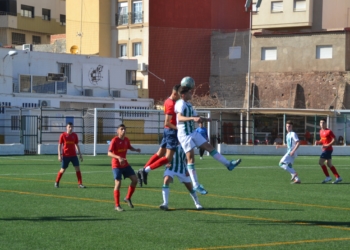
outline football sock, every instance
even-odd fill
[[[195,166],[192,162],[192,164],[187,164],[187,168],[193,185],[193,187],[197,187],[199,184],[195,168]]]
[[[56,182],[59,183],[61,178],[63,174],[64,173],[62,173],[59,171],[56,178]]]
[[[82,184],[82,178],[81,171],[76,171],[76,175],[78,180],[78,184]]]
[[[149,173],[152,169],[148,166],[144,168],[146,173]]]
[[[168,185],[163,185],[162,188],[163,203],[164,205],[168,205],[168,202],[170,189]]]
[[[227,167],[230,165],[230,161],[229,161],[222,155],[216,150],[215,149],[211,151],[210,154],[213,158],[221,163]]]
[[[330,168],[330,169],[336,178],[339,178],[339,175],[335,167],[333,166],[331,167]]]
[[[127,191],[126,199],[131,199],[131,195],[132,196],[134,192],[136,187],[132,187],[131,184],[128,188],[128,193]]]
[[[169,161],[165,156],[160,158],[159,159],[150,165],[148,166],[152,169],[150,170],[153,170],[166,164],[170,162]]]
[[[190,193],[190,195],[192,198],[195,204],[199,204],[198,197],[195,191],[193,189]]]
[[[114,190],[114,196],[115,202],[115,206],[119,206],[120,195],[120,191],[118,190]]]
[[[151,157],[145,165],[144,168],[148,166],[149,166],[160,158],[157,154],[152,155]]]
[[[291,175],[296,173],[297,172],[293,169],[291,164],[284,163],[280,163],[279,166],[283,169],[289,172]]]
[[[329,173],[327,167],[324,165],[321,166],[321,167],[326,177],[329,177]]]

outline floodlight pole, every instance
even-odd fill
[[[250,12],[249,32],[249,37],[248,56],[248,78],[247,85],[248,83],[247,90],[247,107],[246,126],[246,143],[248,146],[249,142],[249,128],[250,110],[250,97],[251,73],[251,41],[252,37],[251,33],[252,27],[252,9],[246,8],[247,9],[245,10]]]

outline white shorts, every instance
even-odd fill
[[[293,165],[294,161],[297,156],[295,153],[293,156],[290,156],[290,153],[286,153],[282,158],[280,161],[280,163],[285,163]]]
[[[200,147],[203,144],[207,142],[207,141],[201,134],[196,131],[195,131],[190,134],[191,135],[182,136],[184,135],[180,136],[178,134],[178,139],[185,153],[189,152],[192,149],[196,147]]]
[[[178,178],[181,183],[191,183],[191,178],[184,173],[183,174],[176,172],[173,171],[168,168],[166,168],[166,171],[165,169],[163,177],[168,176],[172,177],[173,180],[175,176]]]

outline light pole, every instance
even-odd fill
[[[3,68],[3,74],[2,74],[4,79],[4,83],[6,83],[5,72],[5,63],[4,63],[7,56],[11,56],[12,57],[18,54],[18,52],[16,51],[10,50],[12,51],[10,51],[4,56],[2,60],[3,60],[3,65],[2,70]]]

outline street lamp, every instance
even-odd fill
[[[18,52],[16,51],[9,51],[3,58],[3,63],[5,59],[7,56],[14,56],[18,54]]]

